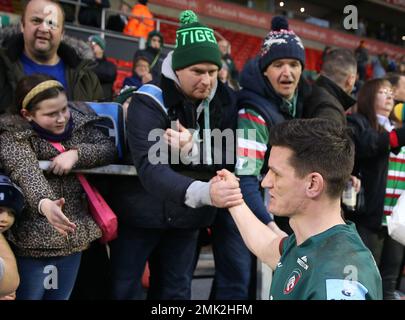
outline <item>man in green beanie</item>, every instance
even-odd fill
[[[96,34],[89,37],[88,42],[93,52],[94,56],[94,61],[95,63],[92,70],[97,76],[99,80],[103,90],[104,94],[104,101],[112,101],[113,93],[113,86],[117,73],[117,69],[116,65],[106,59],[105,53],[106,47],[106,43],[104,39],[100,35]]]
[[[210,226],[216,217],[217,208],[226,208],[241,202],[241,193],[236,184],[210,180],[220,168],[233,169],[235,139],[223,139],[222,132],[235,133],[237,114],[234,93],[226,86],[216,80],[221,64],[221,57],[213,30],[200,23],[193,11],[183,11],[180,18],[181,26],[177,31],[177,44],[173,52],[169,53],[163,63],[160,87],[147,84],[136,91],[129,106],[127,119],[128,143],[138,176],[114,188],[117,195],[111,205],[121,221],[118,239],[111,244],[111,254],[113,285],[112,290],[114,299],[142,299],[141,279],[147,260],[150,268],[150,285],[147,298],[154,299],[190,299],[192,277],[195,265],[195,258],[199,228]],[[219,147],[215,142],[217,132],[221,132],[221,142]]]
[[[215,38],[213,30],[199,23],[195,15],[191,14],[193,11],[184,11],[182,17],[181,26],[176,33],[176,45],[172,59],[172,66],[174,70],[178,70],[199,62],[210,62],[220,68],[221,66],[221,54],[219,50],[217,42]]]
[[[150,63],[150,68],[153,78],[156,83],[160,82],[162,64],[166,56],[163,52],[163,48],[164,40],[163,36],[158,30],[152,30],[148,35],[146,44],[146,48],[142,50],[137,50],[134,55],[133,59],[134,65],[136,60],[140,57],[146,57]]]

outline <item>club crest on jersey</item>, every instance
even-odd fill
[[[284,291],[283,289],[284,294],[289,294],[295,287],[300,279],[302,275],[301,271],[298,269],[294,269],[290,276],[288,278],[284,287]]]

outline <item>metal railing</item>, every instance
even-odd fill
[[[113,164],[105,166],[91,168],[87,169],[78,169],[72,170],[72,172],[76,172],[93,174],[112,175],[117,175],[136,176],[137,174],[135,167],[132,165],[124,165]],[[39,165],[40,169],[44,170],[48,170],[51,163],[51,161],[45,161],[41,160],[43,161],[39,161]]]
[[[137,176],[137,172],[134,165],[111,164],[109,165],[103,166],[85,169],[73,169],[72,172],[77,172],[89,174],[102,175],[108,175],[131,176]],[[183,170],[185,171],[179,171],[179,173],[185,176],[193,178],[197,180],[206,181],[210,180],[213,175],[207,172],[191,171]],[[48,170],[51,163],[51,161],[41,160],[39,163],[39,168],[45,171]]]
[[[156,24],[156,30],[159,31],[161,30],[161,24],[166,24],[175,26],[176,28],[181,25],[177,22],[172,21],[160,18],[146,18],[142,16],[133,15],[132,13],[125,13],[118,10],[107,8],[102,8],[101,15],[101,23],[99,32],[103,38],[106,31],[108,31],[108,36],[117,37],[118,33],[113,31],[109,31],[106,29],[106,17],[112,14],[118,14],[127,16],[129,18],[135,18],[140,20],[141,22],[146,19],[149,20],[153,20]],[[74,26],[86,26],[84,25],[80,25],[78,17],[79,15],[80,7],[88,7],[88,5],[81,2],[81,0],[76,1],[64,0],[60,0],[60,3],[70,4],[75,6],[75,18],[73,22]],[[214,34],[221,39],[225,39],[220,33],[214,30]],[[165,46],[173,48],[175,44],[165,44]],[[135,38],[129,36],[123,35],[122,38]]]

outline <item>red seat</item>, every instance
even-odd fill
[[[124,80],[126,77],[130,77],[132,75],[132,71],[122,70],[118,69],[117,71],[117,75],[113,85],[113,90],[114,94],[118,94],[121,89],[123,85]]]
[[[236,66],[238,70],[242,70],[245,63],[249,59],[257,55],[260,51],[263,40],[263,38],[244,33],[231,30],[220,27],[214,27],[212,28],[230,42],[231,46],[231,54],[235,62]],[[166,23],[161,23],[161,31],[165,39],[165,43],[175,43],[175,32],[177,27],[173,25],[169,25]],[[162,15],[155,15],[156,18],[158,18],[176,22],[179,20],[173,18]],[[312,56],[308,56],[308,61],[311,61]],[[218,41],[220,37],[217,36]],[[308,65],[312,68],[311,64]]]
[[[13,13],[14,13],[14,10],[13,5],[11,0],[0,0],[0,11],[8,12]]]
[[[116,66],[118,64],[117,61],[118,60],[112,57],[106,57],[106,60],[111,62],[115,64]]]
[[[162,34],[164,39],[164,43],[167,44],[175,44],[176,38],[176,31],[178,27],[178,26],[162,22],[161,21],[160,26],[160,31]],[[166,20],[178,23],[177,19],[161,15],[155,15],[155,18]]]
[[[118,68],[127,69],[132,70],[133,64],[133,62],[132,61],[118,60],[117,58],[117,64]]]

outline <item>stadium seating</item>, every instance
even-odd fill
[[[119,159],[123,159],[125,153],[126,141],[126,135],[125,122],[123,110],[121,105],[117,103],[111,102],[86,102],[103,120],[97,123],[97,126],[102,128],[104,130],[108,131],[108,135],[113,138],[117,149]]]
[[[232,50],[231,54],[234,59],[237,69],[241,71],[247,60],[255,56],[260,50],[263,39],[259,37],[218,27],[213,27],[217,32],[230,42]],[[132,61],[128,61],[111,58],[106,58],[117,66],[117,76],[113,86],[114,94],[118,94],[122,86],[124,79],[132,75]],[[306,70],[314,71],[318,71],[319,67],[318,62],[322,54],[322,51],[310,48],[306,48]],[[161,22],[160,27],[161,32],[163,35],[165,44],[174,45],[177,26],[163,22]],[[176,22],[176,19],[170,17],[159,15],[155,15],[156,18]]]
[[[115,81],[113,85],[113,91],[114,95],[117,95],[122,87],[124,79],[131,76],[132,74],[132,68],[133,64],[132,61],[126,61],[108,57],[107,60],[113,63],[117,66],[117,75]]]
[[[1,11],[7,12],[14,13],[14,9],[13,4],[11,0],[0,0],[0,11]]]
[[[230,30],[218,27],[213,27],[217,33],[218,33],[230,42],[232,50],[232,56],[239,71],[244,67],[243,66],[247,60],[255,55],[259,50],[262,42],[262,38],[243,33]],[[173,25],[163,22],[161,22],[160,27],[161,33],[163,34],[164,40],[166,44],[175,44],[175,39],[177,27]],[[161,15],[155,15],[156,18],[162,19],[174,22],[178,22],[178,20],[173,18]],[[219,39],[218,35],[216,39]]]

